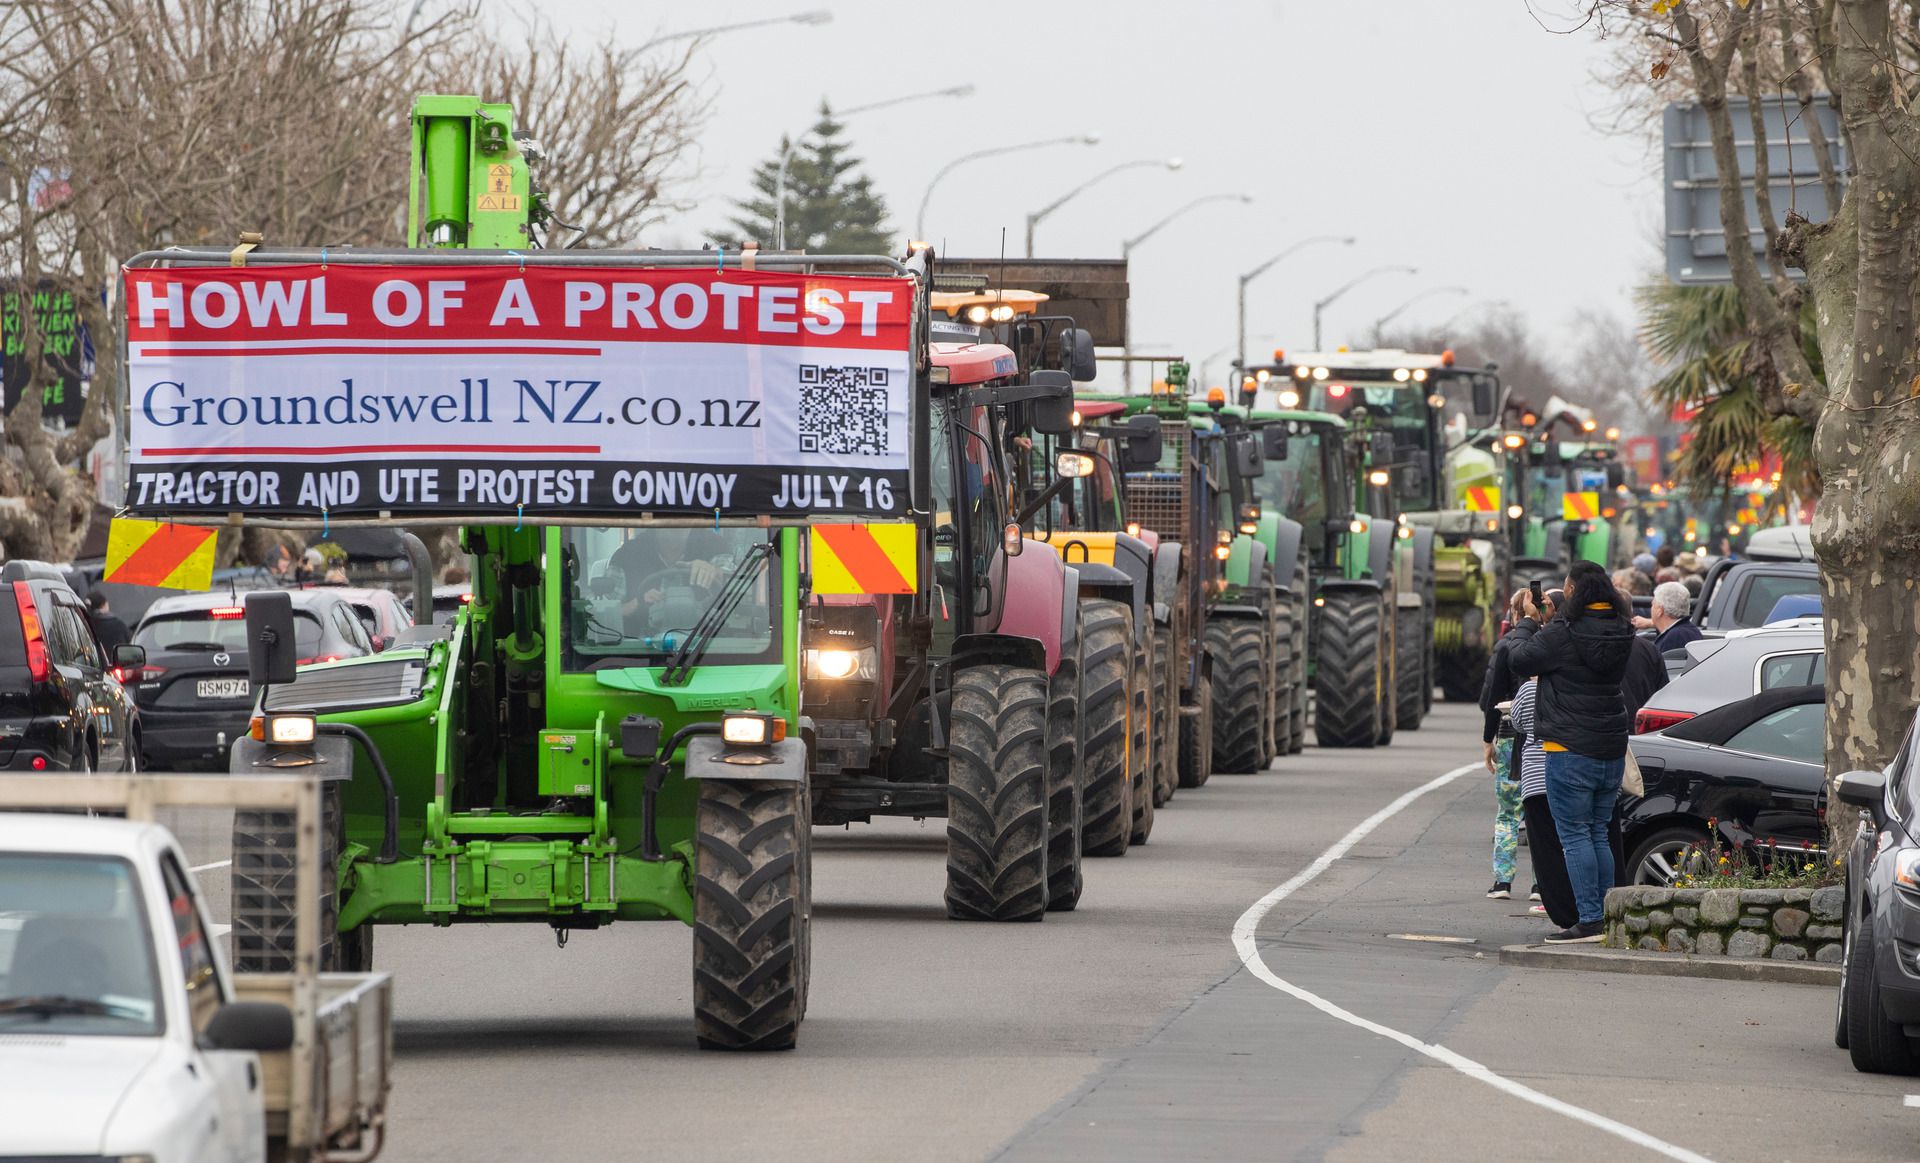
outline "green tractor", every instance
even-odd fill
[[[1267,388],[1278,403],[1343,417],[1360,438],[1367,483],[1385,489],[1381,508],[1411,531],[1399,537],[1397,569],[1404,579],[1394,613],[1397,641],[1396,719],[1400,729],[1416,729],[1430,706],[1436,684],[1452,700],[1476,700],[1498,626],[1504,561],[1501,547],[1500,456],[1466,438],[1467,426],[1490,427],[1499,411],[1500,384],[1495,369],[1457,368],[1451,352],[1427,354],[1385,350],[1281,354],[1271,366],[1250,369],[1242,390]]]
[[[1521,465],[1519,477],[1523,492],[1515,501],[1524,513],[1525,525],[1515,557],[1515,583],[1522,586],[1531,580],[1558,583],[1574,560],[1588,560],[1611,570],[1627,565],[1644,536],[1637,500],[1626,486],[1625,466],[1616,443],[1600,434],[1592,415],[1554,399],[1550,400],[1545,418],[1521,408],[1519,439],[1511,444]]]
[[[236,773],[320,764],[327,773],[325,859],[338,870],[322,919],[321,969],[367,969],[376,925],[518,923],[549,926],[558,941],[619,921],[676,920],[693,928],[692,1004],[701,1047],[761,1050],[793,1047],[806,1009],[810,968],[811,830],[800,633],[810,585],[802,529],[818,521],[904,516],[911,472],[881,454],[904,445],[927,316],[922,281],[893,259],[540,249],[546,214],[507,106],[436,95],[415,105],[408,251],[167,249],[131,261],[129,375],[141,444],[177,444],[197,417],[153,408],[184,389],[142,341],[151,318],[247,298],[253,336],[329,334],[320,359],[279,347],[258,375],[228,374],[236,392],[205,411],[242,429],[229,452],[199,447],[170,474],[132,463],[134,509],[220,521],[233,513],[327,537],[330,528],[365,523],[455,528],[473,593],[449,625],[418,624],[378,655],[301,666],[295,679],[257,692],[255,732],[231,753]],[[240,812],[233,822],[233,959],[247,971],[288,967],[294,926],[289,817]],[[829,473],[834,440],[865,439],[864,467]],[[818,366],[832,342],[858,348],[857,374]],[[415,605],[425,619],[432,564],[416,542]],[[169,491],[171,478],[241,482],[224,493]],[[271,406],[277,428],[252,433],[246,411]],[[830,402],[852,438],[809,412]],[[309,637],[292,616],[259,632]],[[778,337],[806,323],[808,345]],[[641,394],[628,385],[643,375],[662,382]]]
[[[1399,712],[1395,614],[1402,606],[1406,556],[1396,551],[1406,529],[1391,517],[1386,488],[1368,480],[1374,444],[1337,415],[1284,408],[1251,410],[1247,422],[1260,435],[1267,470],[1258,480],[1263,513],[1281,516],[1300,533],[1281,571],[1290,574],[1301,617],[1293,625],[1292,671],[1283,688],[1290,716],[1304,733],[1308,690],[1312,692],[1315,740],[1324,747],[1371,747],[1391,741]]]

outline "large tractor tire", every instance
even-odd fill
[[[1267,631],[1271,647],[1269,677],[1270,751],[1275,758],[1292,753],[1293,653],[1293,625],[1294,611],[1291,589],[1275,590],[1269,609]]]
[[[1084,829],[1081,664],[1078,649],[1064,655],[1049,683],[1048,710],[1048,817],[1050,834],[1047,859],[1048,907],[1051,911],[1069,911],[1076,907],[1083,888],[1082,846]]]
[[[1150,655],[1153,744],[1152,759],[1154,774],[1153,802],[1156,808],[1169,802],[1178,786],[1178,767],[1177,758],[1179,721],[1178,684],[1174,660],[1171,656],[1170,634],[1167,628],[1156,625],[1152,630]]]
[[[1156,783],[1152,744],[1153,716],[1150,664],[1146,647],[1136,636],[1132,640],[1132,660],[1130,680],[1129,753],[1130,786],[1132,817],[1129,840],[1131,844],[1145,844],[1150,837],[1156,817],[1155,793]]]
[[[1398,727],[1403,730],[1417,730],[1426,714],[1427,696],[1423,691],[1431,689],[1432,681],[1426,667],[1428,635],[1424,609],[1419,607],[1406,607],[1396,609],[1396,648],[1397,652],[1396,683],[1397,698],[1396,719]]]
[[[1376,746],[1384,746],[1390,743],[1397,729],[1398,630],[1392,596],[1384,593],[1381,598],[1380,624],[1383,628],[1381,673],[1382,677],[1382,702],[1380,731],[1376,739]]]
[[[1047,902],[1047,677],[1040,671],[990,663],[965,669],[953,680],[948,769],[948,866],[945,899],[950,918],[963,920],[1036,921],[1044,919]]]
[[[1308,686],[1308,620],[1310,609],[1308,602],[1310,588],[1306,566],[1303,562],[1296,565],[1292,585],[1292,638],[1291,719],[1288,752],[1296,755],[1304,749],[1307,732]]]
[[[1483,686],[1489,658],[1484,648],[1470,652],[1462,649],[1438,656],[1438,683],[1447,702],[1477,702]]]
[[[301,901],[295,866],[295,816],[292,812],[236,810],[232,826],[231,910],[232,916],[231,948],[234,971],[281,973],[294,971],[294,920]],[[348,933],[338,932],[339,902],[337,870],[345,841],[345,817],[339,780],[322,784],[322,820],[317,909],[319,924],[318,966],[321,972],[368,972],[371,968],[373,926],[369,922]]]
[[[1324,605],[1317,607],[1318,620],[1314,725],[1317,745],[1324,747],[1374,747],[1380,740],[1388,694],[1380,612],[1382,607],[1378,594],[1366,590],[1344,589],[1324,592]]]
[[[1120,856],[1126,853],[1134,820],[1128,740],[1133,660],[1130,607],[1115,601],[1095,598],[1082,604],[1084,780],[1085,821],[1081,851],[1090,856]]]
[[[806,1006],[810,966],[811,876],[809,801],[806,786],[798,782],[765,783],[703,780],[696,810],[693,971],[696,1036],[701,1049],[778,1050],[793,1049]]]
[[[1215,770],[1245,775],[1264,770],[1261,721],[1266,709],[1263,639],[1264,626],[1256,621],[1215,619],[1207,626],[1206,641],[1212,664],[1212,763]]]
[[[1179,718],[1178,783],[1181,788],[1195,788],[1205,785],[1212,773],[1213,712],[1211,682],[1204,674],[1196,690],[1198,702],[1194,714],[1186,714],[1184,707]]]

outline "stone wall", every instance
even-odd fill
[[[1840,962],[1845,889],[1836,885],[1815,889],[1670,889],[1636,886],[1609,890],[1605,906],[1608,946],[1623,949],[1833,963]]]

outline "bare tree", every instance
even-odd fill
[[[69,558],[84,537],[93,512],[94,483],[73,464],[112,429],[122,325],[114,298],[118,265],[140,251],[167,245],[233,245],[242,231],[259,231],[270,245],[391,245],[399,240],[407,188],[408,121],[413,95],[436,87],[483,90],[490,99],[513,100],[527,125],[547,133],[556,207],[595,241],[629,238],[651,217],[703,111],[681,55],[656,59],[612,47],[577,51],[549,33],[519,38],[494,36],[472,0],[427,17],[393,0],[0,0],[0,269],[19,286],[71,291],[99,359],[80,422],[62,436],[43,429],[40,400],[51,369],[29,312],[21,312],[30,379],[5,427],[0,473],[0,542],[9,554]]]
[[[1598,24],[1629,33],[1653,59],[1648,76],[1660,65],[1685,66],[1689,93],[1707,113],[1734,285],[1750,319],[1754,389],[1768,415],[1794,415],[1814,425],[1813,458],[1823,485],[1811,535],[1821,564],[1828,662],[1827,760],[1830,777],[1849,768],[1881,766],[1890,758],[1920,697],[1920,670],[1912,661],[1920,608],[1920,476],[1910,465],[1920,446],[1920,273],[1912,259],[1920,245],[1920,118],[1913,106],[1920,34],[1920,10],[1905,0],[1658,0],[1652,5],[1601,0],[1588,8]],[[1753,132],[1752,124],[1735,125],[1729,97],[1755,99],[1784,90],[1804,111],[1796,129],[1810,134],[1832,218],[1818,225],[1790,210],[1779,227],[1765,213],[1766,266],[1756,260],[1737,172],[1735,141]],[[1842,197],[1831,148],[1807,111],[1820,88],[1833,95],[1851,156],[1852,173]],[[1802,303],[1810,295],[1817,328],[1818,370],[1803,344]],[[1789,267],[1806,272],[1804,286],[1785,277]]]

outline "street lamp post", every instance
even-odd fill
[[[778,170],[775,195],[775,230],[774,249],[785,250],[786,189],[791,157],[808,133],[804,132],[796,137],[784,139]],[[836,115],[842,119],[857,114],[915,101],[943,97],[963,97],[972,95],[976,88],[971,82],[942,89],[915,93],[844,109]]]
[[[1373,268],[1359,275],[1315,303],[1313,314],[1313,347],[1317,352],[1321,346],[1322,332],[1321,323],[1323,310],[1361,283],[1381,274],[1390,273],[1418,274],[1417,268],[1403,265],[1390,265]]]
[[[1089,188],[1114,175],[1127,170],[1148,167],[1163,167],[1169,170],[1179,170],[1184,163],[1180,157],[1167,159],[1142,159],[1119,164],[1101,172],[1070,190],[1054,201],[1026,216],[1025,243],[1025,256],[1032,259],[1034,252],[1034,235],[1037,224],[1072,199]]]
[[[833,18],[831,11],[824,9],[813,9],[790,15],[752,20],[711,27],[666,33],[642,44],[636,51],[644,51],[657,45],[675,40],[696,39],[722,33],[778,24],[794,24],[814,26],[830,23]]]
[[[921,199],[916,215],[915,238],[926,238],[925,223],[926,211],[932,195],[942,178],[956,168],[968,162],[993,156],[1056,145],[1073,144],[1097,145],[1101,139],[1100,133],[1091,132],[1083,134],[1072,135],[1005,146],[992,147],[965,154],[949,162],[936,172]]]
[[[1311,245],[1324,242],[1339,242],[1350,247],[1357,240],[1352,236],[1321,235],[1302,240],[1282,251],[1239,277],[1237,301],[1238,318],[1237,333],[1237,365],[1243,369],[1246,365],[1246,292],[1248,283],[1297,251]]]
[[[1216,193],[1191,200],[1160,219],[1139,234],[1122,242],[1121,255],[1123,261],[1129,260],[1132,249],[1146,240],[1177,219],[1199,206],[1218,201],[1235,200],[1244,204],[1252,201],[1251,195],[1245,194]],[[1123,346],[1123,354],[1131,356],[1133,345],[1131,341],[1131,298],[1129,295],[1123,305],[1125,342]],[[1123,388],[1130,391],[1132,376],[1132,361],[1123,362]]]
[[[1510,307],[1509,301],[1502,299],[1475,302],[1470,304],[1451,316],[1440,325],[1441,334],[1447,334],[1455,323],[1467,315],[1477,311],[1497,307]]]
[[[1375,320],[1373,327],[1373,344],[1377,349],[1382,341],[1382,335],[1385,325],[1417,303],[1427,298],[1438,295],[1470,294],[1469,288],[1455,285],[1429,289],[1409,298],[1383,316]]]

